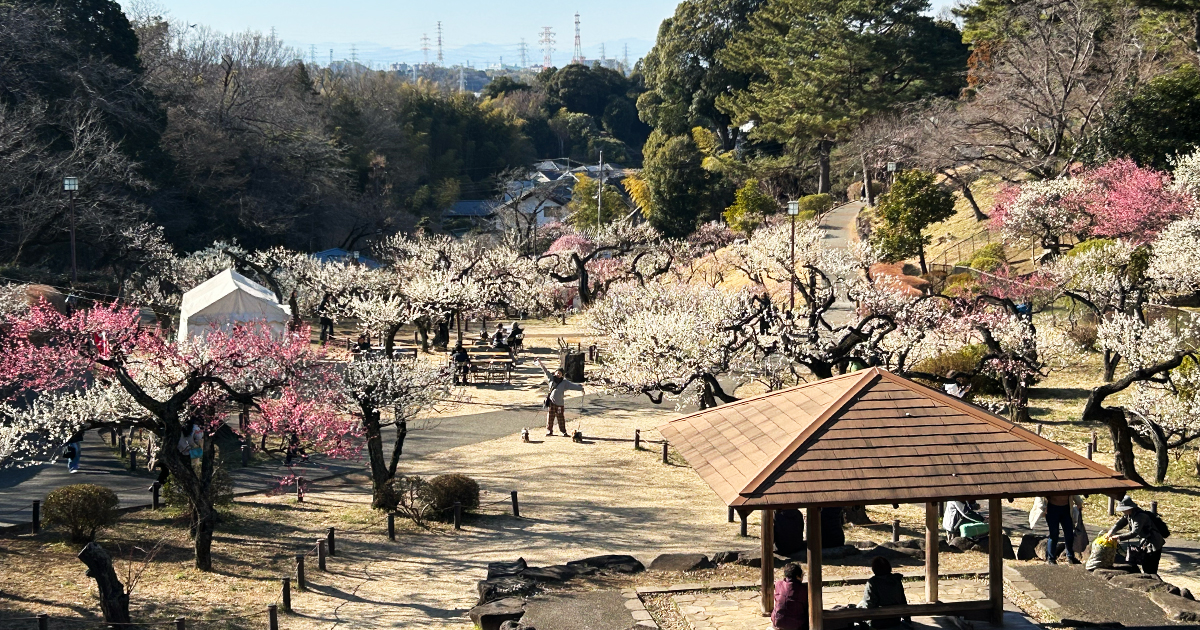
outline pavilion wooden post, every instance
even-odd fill
[[[806,516],[807,568],[808,577],[809,630],[823,630],[822,562],[821,520],[820,516],[821,508],[817,507],[808,507]]]
[[[774,510],[765,509],[761,511],[761,572],[761,605],[763,616],[768,616],[773,612],[774,596],[774,549],[773,532]]]
[[[1003,556],[1001,540],[1003,535],[1002,526],[1002,506],[1000,497],[990,497],[989,503],[989,597],[991,604],[991,621],[993,625],[1003,625],[1003,606]]]
[[[925,588],[926,602],[932,604],[938,601],[939,594],[938,590],[939,584],[939,524],[937,502],[926,502],[926,565]]]

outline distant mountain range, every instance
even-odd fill
[[[342,43],[305,43],[289,41],[285,43],[301,51],[306,61],[312,54],[319,65],[330,63],[331,51],[333,61],[351,60],[352,56],[360,63],[379,69],[394,63],[421,64],[426,58],[419,45],[411,48],[387,46],[370,42]],[[520,61],[519,43],[503,44],[479,43],[443,50],[444,65],[450,66],[466,64],[482,69],[499,64],[501,59],[506,66],[516,66]],[[652,41],[634,38],[625,38],[603,43],[605,58],[622,60],[628,45],[628,60],[631,65],[647,54],[653,45]],[[565,43],[557,43],[553,55],[554,65],[560,67],[571,61],[573,46],[569,37]],[[531,37],[527,42],[526,65],[540,65],[543,60],[543,52]],[[589,60],[598,60],[601,56],[601,44],[582,47],[583,55]],[[436,62],[436,49],[431,46],[428,59],[430,63]]]

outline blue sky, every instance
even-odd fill
[[[520,39],[525,38],[531,58],[541,60],[538,38],[542,27],[551,26],[556,36],[555,64],[568,62],[573,46],[575,11],[580,12],[582,41],[586,57],[598,58],[600,44],[605,42],[607,57],[620,57],[624,44],[629,43],[631,61],[645,53],[653,42],[660,22],[674,12],[677,0],[610,0],[586,3],[540,2],[514,2],[510,0],[439,0],[387,2],[371,0],[156,0],[157,5],[177,20],[206,25],[227,32],[251,29],[265,32],[274,27],[280,39],[307,52],[310,45],[316,46],[318,60],[325,60],[333,47],[335,59],[349,58],[351,44],[356,44],[359,60],[381,62],[419,60],[420,38],[426,33],[434,47],[437,21],[442,21],[444,44],[447,66],[467,60],[480,67],[504,55],[506,64],[515,62]],[[128,10],[135,0],[118,0]],[[949,0],[934,0],[935,10]]]

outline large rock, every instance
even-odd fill
[[[1128,574],[1126,571],[1104,568],[1098,568],[1092,571],[1092,574],[1107,580],[1110,580],[1115,577],[1120,576],[1124,576]]]
[[[735,563],[739,565],[757,568],[762,567],[762,557],[760,549],[742,551]],[[773,560],[775,568],[784,567],[792,559],[778,554],[772,554]]]
[[[487,578],[490,579],[501,577],[516,576],[528,568],[526,561],[522,558],[518,558],[517,560],[510,562],[497,561],[488,563],[488,571]]]
[[[820,511],[821,531],[821,542],[823,548],[827,548],[840,547],[846,544],[844,529],[843,509],[839,507],[834,508],[825,508]]]
[[[800,510],[791,509],[777,511],[774,516],[773,536],[775,551],[783,555],[791,555],[806,549],[804,537],[805,532],[804,517]]]
[[[859,555],[861,552],[855,545],[841,545],[843,546],[822,549],[822,558],[824,561],[837,560],[855,555]]]
[[[953,537],[948,543],[948,545],[962,552],[971,551],[975,546],[975,542],[971,539],[960,537]]]
[[[1037,558],[1037,550],[1038,544],[1045,540],[1045,536],[1034,534],[1023,534],[1020,543],[1016,553],[1016,558],[1023,561]]]
[[[573,578],[577,575],[577,571],[570,567],[563,565],[553,565],[546,567],[530,567],[522,571],[520,576],[525,578],[534,580],[542,583],[549,582],[558,583],[565,582]]]
[[[1189,623],[1200,622],[1200,604],[1196,601],[1162,591],[1149,593],[1149,598],[1162,609],[1169,618],[1175,621]]]
[[[716,565],[731,563],[736,562],[742,552],[730,550],[732,551],[719,551],[712,554],[711,561]]]
[[[592,568],[597,570],[631,574],[646,570],[641,562],[629,555],[602,555],[568,562],[566,566],[578,570],[582,568]]]
[[[693,571],[710,568],[715,566],[706,555],[693,553],[666,553],[658,556],[654,559],[649,567],[650,570],[659,571],[674,571],[678,572]]]
[[[477,582],[477,590],[479,594],[478,604],[482,604],[511,597],[523,597],[533,593],[537,587],[537,582],[530,578],[519,576],[503,576]]]
[[[1139,573],[1116,576],[1112,577],[1108,582],[1112,585],[1132,590],[1144,592],[1163,591],[1167,591],[1170,585],[1163,582],[1157,575],[1151,574],[1141,574]]]
[[[1035,551],[1037,558],[1044,561],[1047,557],[1047,550],[1049,539],[1047,538],[1040,541],[1035,547]],[[1059,541],[1056,546],[1056,552],[1054,556],[1056,559],[1063,558],[1066,550],[1066,545],[1064,541]]]
[[[519,621],[524,614],[525,606],[524,600],[520,598],[507,598],[490,602],[472,608],[468,614],[475,625],[483,630],[500,630],[502,624],[507,621]]]

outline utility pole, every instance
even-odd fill
[[[443,38],[442,21],[437,21],[437,39],[436,43],[437,47],[437,64],[440,68],[444,65],[443,50]]]
[[[546,69],[553,66],[552,56],[554,51],[553,47],[555,43],[554,34],[551,26],[544,27],[539,39],[539,43],[543,46],[544,53],[543,64],[543,68]]]
[[[520,64],[521,68],[527,67],[527,45],[525,39],[521,38],[519,46],[519,52]]]
[[[788,202],[787,210],[791,220],[790,258],[789,281],[790,290],[789,303],[789,311],[794,311],[795,271],[795,221],[799,211],[799,206],[798,201],[794,200]]]
[[[77,190],[79,181],[77,177],[64,177],[63,182],[63,189],[69,193],[70,237],[71,271],[71,281],[73,287],[77,282],[76,234],[75,219],[75,210],[74,197]]]
[[[602,223],[601,213],[602,209],[602,197],[604,182],[603,155],[601,150],[599,153],[598,189],[597,200],[597,232],[598,234]]]
[[[580,22],[580,16],[577,11],[575,14],[575,27],[574,48],[573,57],[571,63],[576,64],[582,64],[584,60],[581,49]]]

